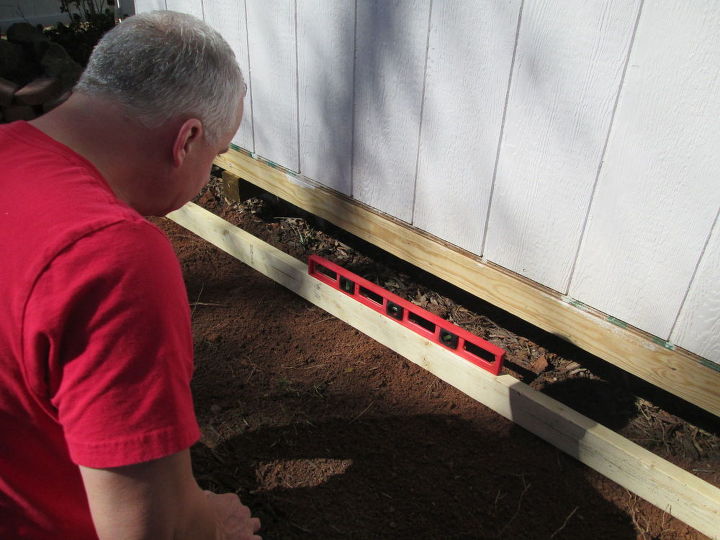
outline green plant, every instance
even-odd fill
[[[67,13],[71,21],[85,21],[92,23],[100,18],[104,19],[109,10],[107,6],[114,6],[113,0],[59,0],[60,4],[60,12]]]
[[[113,28],[116,22],[113,10],[108,7],[114,4],[112,0],[58,0],[60,4],[60,12],[69,14],[70,22],[66,25],[59,21],[55,27],[47,29],[44,33],[49,39],[62,45],[74,60],[82,66],[86,65],[93,48],[105,32]]]

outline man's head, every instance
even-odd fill
[[[212,162],[216,155],[226,150],[241,121],[246,86],[232,51],[221,35],[197,18],[181,13],[165,11],[137,15],[127,19],[105,35],[95,48],[72,96],[63,104],[32,122],[37,127],[82,155],[96,166],[116,195],[144,215],[162,215],[185,204],[207,183]]]
[[[129,113],[148,127],[157,127],[171,119],[192,117],[201,120],[208,141],[215,145],[236,116],[238,101],[244,94],[246,86],[232,50],[220,34],[198,19],[189,15],[170,11],[162,11],[136,15],[127,19],[105,35],[95,48],[85,70],[75,88],[76,92],[112,99],[125,107]]]

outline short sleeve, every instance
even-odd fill
[[[24,361],[31,384],[39,398],[48,402],[48,408],[62,426],[71,459],[77,464],[95,468],[117,467],[164,457],[190,447],[199,437],[190,388],[193,365],[192,339],[187,295],[177,259],[167,238],[149,222],[139,221],[111,225],[84,237],[58,255],[44,271],[34,286],[25,311],[23,334]]]

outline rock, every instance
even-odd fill
[[[7,31],[7,40],[12,43],[26,45],[30,45],[39,42],[47,41],[47,39],[38,28],[28,23],[20,22],[11,25]]]
[[[7,106],[11,105],[15,92],[18,90],[19,86],[13,82],[3,78],[0,78],[0,106]]]
[[[61,93],[62,89],[59,79],[55,78],[38,78],[27,84],[15,92],[15,100],[17,104],[22,105],[30,105],[28,106],[40,105],[55,98]]]
[[[82,72],[82,68],[78,63],[74,61],[63,47],[56,43],[50,43],[47,48],[40,61],[44,74],[49,77],[59,78],[62,90],[67,90],[73,87],[79,78]]]
[[[12,122],[18,120],[31,120],[37,117],[33,108],[33,107],[25,105],[12,105],[8,107],[3,107],[2,113],[6,122]]]
[[[0,39],[0,77],[7,77],[15,73],[20,67],[24,60],[24,52],[22,47],[18,45],[5,40]]]

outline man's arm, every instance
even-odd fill
[[[238,540],[260,539],[254,533],[260,529],[259,519],[251,517],[250,510],[242,504],[235,494],[230,493],[219,495],[203,491],[197,484],[192,474],[189,450],[185,450],[174,455],[140,464],[106,469],[80,468],[96,530],[101,540],[126,539],[130,540],[159,539]]]

